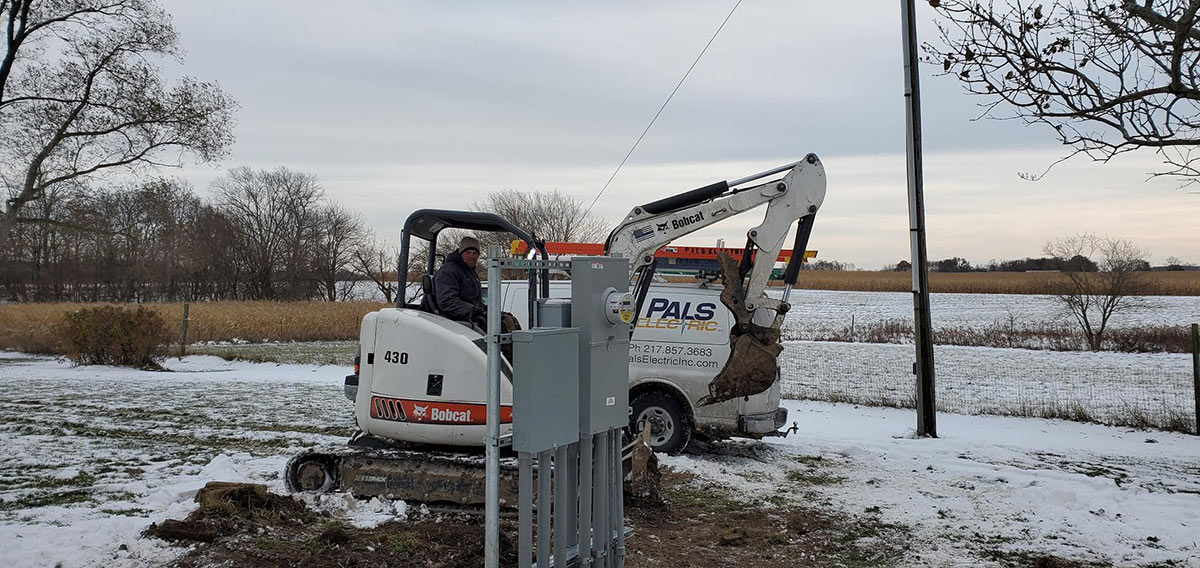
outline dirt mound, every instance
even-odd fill
[[[222,537],[243,533],[250,530],[283,524],[303,525],[318,519],[320,515],[310,510],[302,503],[290,497],[269,493],[264,485],[210,482],[194,498],[201,505],[183,520],[166,520],[159,524],[153,524],[143,532],[145,536],[171,541],[187,541],[211,543]]]
[[[172,565],[182,568],[214,566],[405,566],[476,567],[484,563],[484,531],[482,515],[448,514],[388,523],[369,529],[356,528],[323,513],[314,512],[294,498],[270,493],[261,485],[213,482],[195,496],[200,507],[182,520],[168,520],[144,530],[144,536],[196,546]],[[516,527],[506,520],[502,525],[501,544],[503,565],[516,565]]]

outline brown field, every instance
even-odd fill
[[[377,302],[225,302],[195,303],[189,305],[188,341],[192,342],[241,340],[256,342],[267,340],[282,341],[318,341],[356,338],[363,316],[384,306]],[[50,353],[58,351],[52,327],[69,311],[101,304],[57,303],[39,304],[0,304],[0,349],[11,349],[29,352]],[[142,306],[155,310],[174,332],[181,335],[183,318],[183,303],[150,303]]]
[[[315,341],[356,339],[362,316],[386,305],[378,302],[242,302],[225,301],[189,304],[188,343],[211,341]],[[68,311],[96,305],[75,303],[48,303],[44,304],[0,304],[0,348],[31,352],[50,353],[59,351],[51,329]],[[1053,284],[1066,278],[1061,274],[1049,272],[1033,273],[931,273],[931,292],[1031,294],[1047,293]],[[890,272],[865,272],[806,271],[800,274],[799,287],[807,289],[904,292],[911,289],[910,273]],[[1200,271],[1156,272],[1149,274],[1155,293],[1165,295],[1200,295]],[[152,303],[143,305],[158,312],[175,333],[181,332],[183,317],[183,303]]]
[[[968,293],[1045,294],[1050,292],[1055,284],[1066,280],[1064,274],[1053,272],[981,272],[977,273],[930,273],[930,291],[937,293]],[[860,271],[850,272],[819,271],[804,271],[799,276],[797,286],[806,289],[864,291],[887,291],[896,292],[911,291],[911,274],[907,272]],[[1200,296],[1200,271],[1173,271],[1169,272],[1152,272],[1147,274],[1154,295]]]

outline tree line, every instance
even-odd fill
[[[72,187],[57,187],[32,205],[28,222],[18,223],[0,247],[0,290],[13,301],[65,301],[330,300],[345,299],[347,290],[337,284],[349,274],[381,273],[394,266],[394,256],[379,244],[357,215],[328,198],[315,177],[283,168],[268,170],[236,168],[214,182],[212,198],[202,199],[185,182],[163,178],[98,191]]]
[[[1094,260],[1082,255],[1074,255],[1069,258],[1062,258],[1053,256],[1034,258],[1030,257],[1011,260],[991,260],[985,264],[973,265],[962,257],[953,257],[929,262],[929,271],[934,272],[952,273],[975,272],[1027,272],[1031,271],[1086,272],[1096,272],[1102,269]],[[893,271],[911,271],[911,263],[905,259],[893,265],[884,266],[884,270]],[[1132,261],[1131,269],[1147,271],[1152,270],[1150,263],[1145,259],[1139,258]],[[1184,270],[1185,266],[1173,264],[1166,268],[1173,270]]]
[[[262,171],[240,166],[212,182],[210,198],[202,199],[186,182],[162,177],[101,190],[73,185],[54,188],[31,205],[0,246],[0,300],[116,302],[238,300],[346,300],[358,285],[372,286],[389,303],[396,297],[397,244],[377,237],[356,213],[328,198],[316,177],[284,168]],[[587,211],[580,201],[558,191],[523,192],[509,189],[493,192],[471,205],[472,210],[496,213],[548,241],[602,241],[608,229],[603,219]],[[454,251],[465,231],[448,230],[439,237],[437,254],[444,257]],[[515,236],[505,233],[475,234],[486,245],[509,246]],[[410,268],[423,268],[429,251],[416,239]]]

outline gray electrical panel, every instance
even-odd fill
[[[577,362],[581,335],[577,328],[536,328],[531,330],[512,332],[512,339],[514,347],[513,404],[513,449],[520,452],[538,453],[578,441],[580,383]]]
[[[537,317],[538,326],[551,328],[558,327],[571,327],[571,300],[567,299],[549,298],[542,298],[537,300],[538,319]]]
[[[572,261],[572,322],[580,332],[579,369],[579,432],[585,434],[595,434],[626,426],[628,422],[628,396],[629,382],[628,365],[631,325],[627,323],[610,323],[606,310],[606,301],[609,295],[629,290],[629,264],[627,259],[608,257],[575,257]]]

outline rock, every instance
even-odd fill
[[[740,529],[734,529],[723,534],[720,538],[719,544],[722,546],[740,546],[746,544],[746,533]]]
[[[202,507],[212,507],[224,502],[232,502],[231,495],[249,493],[265,494],[267,490],[265,485],[233,482],[213,481],[208,483],[196,493],[194,501]]]
[[[181,540],[199,542],[210,543],[215,540],[216,534],[213,529],[194,523],[169,519],[159,524],[152,524],[147,532],[153,536],[166,540],[173,541]]]

